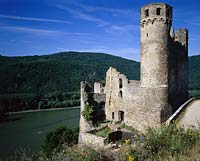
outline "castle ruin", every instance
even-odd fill
[[[126,76],[112,67],[109,68],[106,74],[105,86],[100,83],[94,83],[94,93],[91,93],[91,86],[86,82],[81,82],[81,113],[84,109],[87,102],[93,105],[95,118],[93,122],[101,118],[109,120],[114,124],[117,123],[123,123],[136,129],[142,131],[149,127],[158,127],[168,119],[176,109],[188,99],[188,29],[178,29],[175,34],[174,31],[171,27],[172,25],[172,7],[164,3],[154,3],[143,6],[140,10],[140,31],[141,37],[140,46],[141,50],[140,53],[141,57],[140,70],[140,81],[134,80],[128,80]],[[91,142],[92,135],[88,132],[95,129],[91,123],[84,119],[82,115],[80,117],[80,127],[79,144],[86,144],[90,142],[99,144],[103,144],[104,140],[94,138]]]

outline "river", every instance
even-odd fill
[[[61,126],[66,126],[70,128],[73,128],[78,127],[79,123],[80,109],[78,108],[73,108],[69,109],[65,109],[55,110],[44,111],[32,112],[24,113],[10,114],[8,117],[9,121],[0,124],[0,158],[5,158],[11,153],[15,151],[19,146],[23,147],[30,148],[30,150],[37,153],[47,133]]]

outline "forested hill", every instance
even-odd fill
[[[38,56],[12,57],[8,57],[0,56],[0,71],[1,75],[0,80],[0,94],[25,93],[32,93],[41,95],[56,91],[65,92],[70,92],[79,91],[80,83],[83,79],[92,83],[95,81],[101,81],[105,79],[106,72],[110,66],[116,67],[119,71],[127,75],[131,79],[139,79],[139,63],[137,62],[114,56],[106,54],[101,53],[73,52],[64,52],[50,55]]]
[[[0,81],[0,94],[27,93],[32,93],[41,95],[55,91],[66,92],[70,92],[79,91],[80,81],[85,80],[91,83],[95,81],[101,81],[105,79],[105,73],[111,65],[121,72],[127,75],[129,79],[139,79],[139,63],[134,61],[128,60],[123,58],[101,53],[73,52],[63,52],[50,55],[38,56],[12,57],[8,57],[0,56],[0,70],[1,74]],[[189,85],[190,89],[200,89],[200,56],[193,56],[189,58]]]
[[[195,55],[197,56],[193,56],[189,57],[189,89],[197,90],[200,91],[200,55]],[[199,93],[200,95],[200,92]]]

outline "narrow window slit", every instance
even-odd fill
[[[114,112],[112,112],[112,118],[114,121]]]
[[[145,16],[148,17],[149,15],[149,9],[146,9],[145,12]]]
[[[123,97],[122,92],[121,90],[119,93],[119,97],[122,98]]]
[[[122,79],[120,77],[119,82],[119,88],[120,88],[124,87],[122,85]]]

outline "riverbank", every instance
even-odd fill
[[[79,106],[75,106],[73,107],[59,108],[44,109],[38,109],[32,110],[28,110],[13,112],[9,112],[5,113],[6,115],[17,114],[27,113],[34,112],[38,112],[49,111],[53,111],[67,109],[76,109],[81,107]]]

